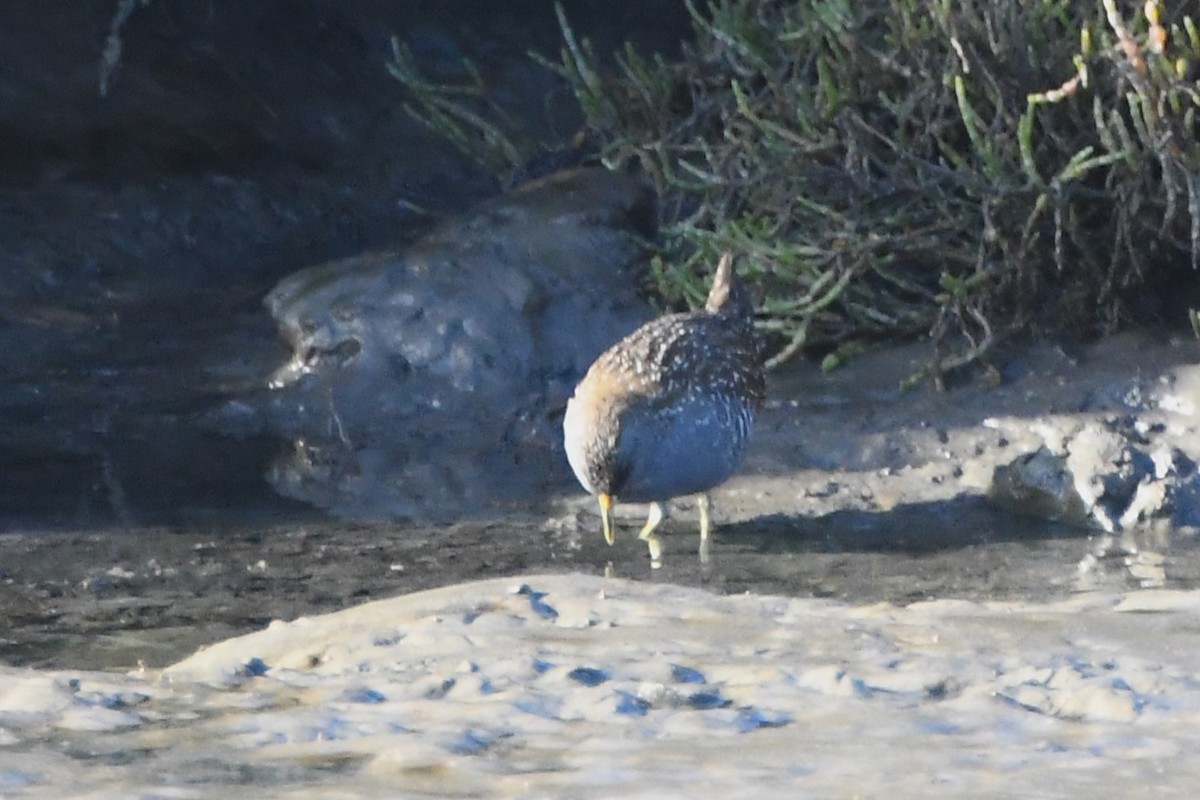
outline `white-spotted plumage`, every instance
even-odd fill
[[[612,544],[612,507],[616,500],[651,503],[651,511],[640,537],[649,543],[653,565],[660,565],[661,548],[654,531],[665,512],[662,503],[680,495],[701,494],[701,557],[707,559],[708,491],[726,480],[741,463],[765,391],[761,356],[753,325],[753,305],[733,266],[730,254],[721,258],[705,308],[695,312],[668,315],[647,323],[608,349],[595,361],[569,401],[564,422],[564,440],[569,461],[582,486],[600,499],[605,538]]]

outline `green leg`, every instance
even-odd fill
[[[661,541],[655,531],[658,526],[665,517],[666,512],[662,503],[651,501],[647,520],[640,533],[638,538],[646,542],[648,546],[651,560],[651,568],[656,569],[661,568],[662,564],[661,556],[662,554]]]

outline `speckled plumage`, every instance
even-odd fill
[[[734,270],[731,255],[725,254],[719,264],[706,307],[700,311],[665,316],[647,323],[607,350],[593,364],[569,401],[563,427],[568,460],[583,487],[600,499],[606,539],[612,544],[611,507],[616,500],[651,503],[650,517],[640,536],[650,544],[652,563],[659,565],[660,548],[653,531],[665,513],[662,503],[677,496],[701,494],[701,556],[707,558],[708,491],[728,479],[742,462],[755,414],[763,401],[764,383],[760,352],[753,328],[753,304]]]

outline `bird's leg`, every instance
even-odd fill
[[[656,528],[666,516],[666,510],[661,502],[650,502],[648,518],[639,535],[639,539],[646,542],[648,546],[651,560],[651,568],[656,569],[661,568],[662,564],[661,557],[662,552],[661,541],[655,532]]]
[[[609,546],[614,545],[613,514],[614,501],[612,496],[607,494],[598,494],[598,499],[601,512],[603,533],[605,540]]]
[[[700,528],[700,542],[699,553],[701,564],[708,564],[710,553],[710,537],[711,497],[706,493],[699,496],[698,501]]]

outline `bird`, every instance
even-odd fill
[[[721,255],[704,308],[696,311],[671,314],[651,320],[603,352],[588,369],[568,402],[563,422],[564,444],[569,464],[582,487],[598,499],[605,541],[614,545],[614,509],[617,501],[649,504],[649,513],[638,538],[648,544],[652,569],[662,567],[662,546],[656,530],[667,514],[666,502],[679,496],[698,495],[701,563],[709,562],[710,490],[725,482],[743,462],[755,417],[763,402],[765,387],[761,349],[754,328],[754,302],[735,270],[731,252]]]

